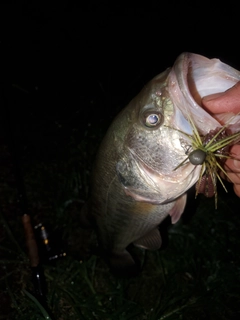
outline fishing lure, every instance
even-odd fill
[[[190,135],[180,131],[191,140],[191,146],[186,158],[173,170],[175,170],[184,165],[188,160],[194,165],[202,165],[198,180],[196,184],[196,189],[195,198],[200,192],[200,188],[204,182],[205,187],[204,194],[208,197],[214,194],[215,198],[215,208],[217,209],[217,181],[218,179],[226,192],[228,192],[221,177],[220,172],[224,173],[227,178],[231,181],[231,179],[223,167],[225,160],[229,158],[239,160],[231,155],[230,156],[229,150],[230,146],[240,141],[240,132],[232,134],[228,128],[229,124],[233,118],[230,119],[223,127],[219,127],[214,130],[211,130],[207,135],[203,136],[200,135],[191,117],[188,120],[192,128],[193,134]]]

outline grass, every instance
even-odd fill
[[[16,182],[13,173],[12,159],[5,142],[1,143],[1,177],[0,274],[0,319],[35,320],[39,319],[114,320],[133,320],[214,319],[229,320],[239,318],[240,314],[240,220],[239,213],[240,199],[233,194],[231,184],[226,184],[229,191],[226,195],[219,185],[218,209],[215,211],[213,198],[208,199],[201,195],[195,200],[190,189],[188,205],[181,220],[174,226],[170,225],[168,218],[163,224],[163,246],[160,250],[152,252],[135,249],[142,260],[142,272],[131,279],[113,276],[100,256],[87,251],[87,239],[94,239],[94,235],[82,229],[78,218],[81,206],[87,197],[92,163],[99,143],[111,119],[80,128],[75,121],[52,121],[47,128],[40,120],[37,129],[27,129],[23,132],[16,127],[19,150],[18,154],[24,179],[29,209],[33,225],[42,222],[49,232],[49,239],[53,253],[66,252],[66,256],[49,262],[45,248],[41,243],[38,237],[41,261],[47,285],[46,305],[39,303],[35,296],[21,219],[21,214],[17,200]],[[34,122],[34,114],[30,122]]]

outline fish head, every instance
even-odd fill
[[[193,165],[187,158],[191,147],[191,137],[194,129],[188,119],[191,118],[200,134],[205,135],[211,130],[224,125],[202,108],[201,103],[202,96],[226,90],[240,80],[239,72],[217,59],[209,59],[199,55],[188,53],[184,53],[177,58],[174,66],[152,79],[143,89],[137,97],[133,99],[126,109],[128,113],[128,128],[125,133],[124,142],[124,152],[116,167],[119,179],[125,190],[126,194],[138,201],[143,201],[158,204],[168,203],[176,199],[184,193],[198,181],[202,165]],[[186,160],[183,166],[178,165]]]
[[[180,109],[176,107],[170,97],[168,90],[168,82],[169,74],[171,70],[167,69],[166,71],[157,76],[149,82],[135,99],[133,99],[127,108],[128,112],[128,128],[124,140],[124,155],[118,162],[116,167],[119,179],[124,187],[126,194],[132,196],[135,200],[148,202],[156,204],[163,204],[174,200],[188,190],[196,181],[201,168],[193,165],[189,162],[177,170],[175,170],[177,166],[187,158],[186,154],[191,145],[188,135],[192,133],[192,128]]]

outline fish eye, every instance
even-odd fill
[[[155,114],[152,114],[148,116],[146,120],[146,123],[151,126],[155,126],[159,121],[159,116]]]
[[[200,149],[197,149],[193,151],[189,154],[189,161],[194,165],[196,165],[203,164],[205,160],[206,156],[206,152]]]
[[[144,113],[143,112],[143,117],[142,121],[144,125],[150,128],[154,128],[159,127],[160,123],[161,125],[163,121],[163,116],[160,112],[152,111],[148,111]]]

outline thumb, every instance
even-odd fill
[[[236,113],[240,112],[240,81],[239,81],[232,87],[224,92],[221,92],[206,96],[202,99],[202,104],[203,106],[208,112],[218,114],[216,113],[220,113],[231,112]]]

